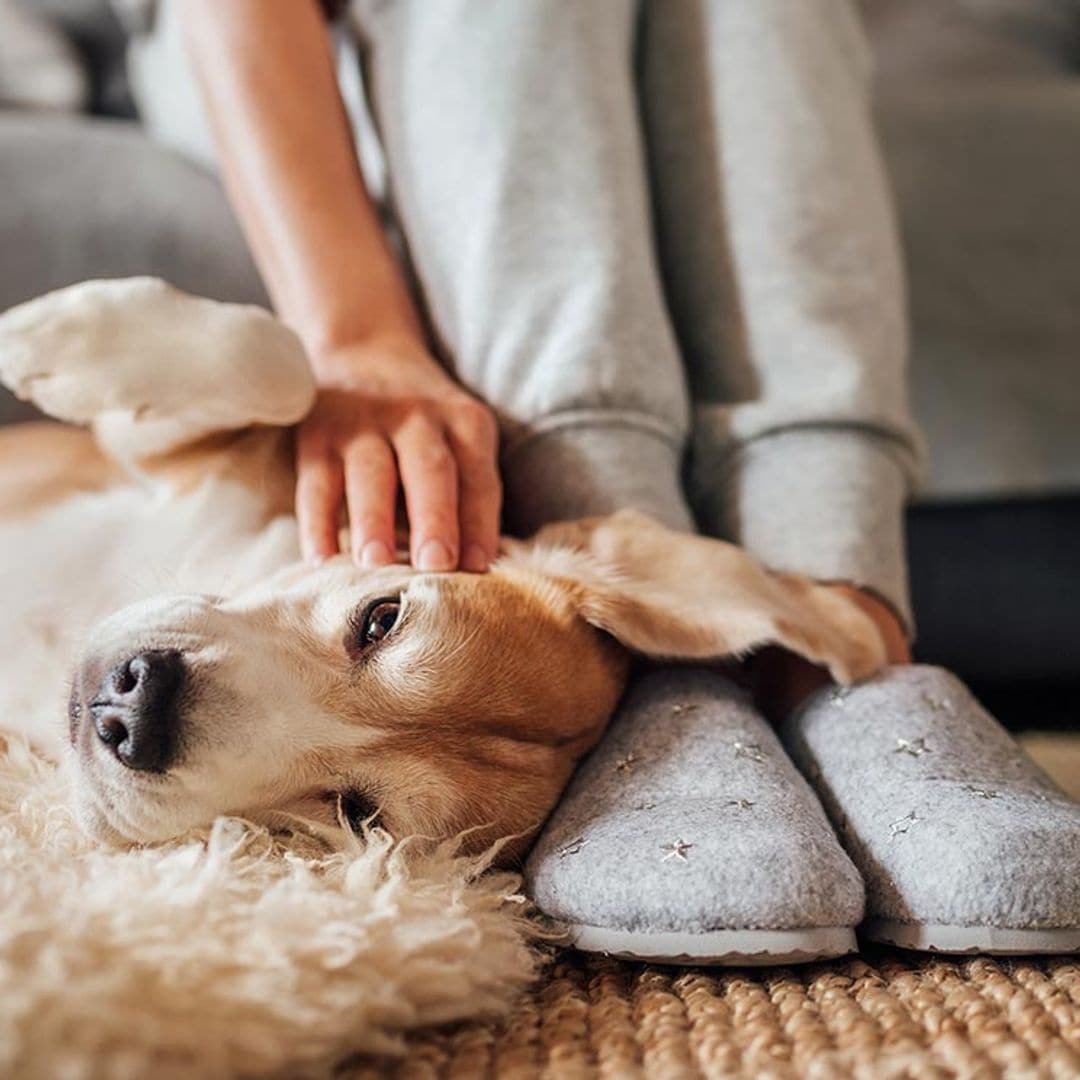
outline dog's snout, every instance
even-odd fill
[[[121,763],[135,770],[160,772],[167,768],[175,752],[178,732],[178,700],[185,680],[186,668],[182,655],[173,649],[140,653],[116,665],[107,672],[91,705],[94,728],[98,739],[110,749]]]

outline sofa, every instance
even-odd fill
[[[912,391],[916,413],[929,441],[932,465],[907,515],[919,656],[955,668],[1010,724],[1071,727],[1080,675],[1080,204],[1074,191],[1080,168],[1080,0],[863,0],[867,29],[877,57],[877,113],[906,247],[913,332]],[[145,137],[127,90],[124,59],[129,34],[146,30],[153,6],[130,0],[0,0],[0,21],[16,10],[36,28],[41,55],[80,74],[78,79],[39,80],[38,100],[18,87],[18,58],[0,44],[0,310],[52,288],[92,276],[161,275],[184,289],[225,299],[266,303],[265,293],[216,178]],[[25,407],[0,399],[0,422],[27,417]]]

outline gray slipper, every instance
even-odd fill
[[[789,719],[782,732],[789,751],[816,789],[867,885],[868,920],[861,932],[870,939],[911,948],[950,952],[1034,953],[1080,951],[1080,807],[1056,787],[955,677],[938,667],[898,666],[852,689],[820,691]]]
[[[533,850],[525,872],[532,896],[542,910],[569,924],[572,941],[580,949],[661,962],[757,964],[787,963],[846,954],[856,946],[853,929],[863,915],[863,888],[857,872],[835,838],[823,810],[746,694],[722,676],[701,669],[669,669],[648,674],[633,685],[605,739],[579,770]]]

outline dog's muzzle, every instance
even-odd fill
[[[176,756],[180,724],[179,705],[187,678],[187,668],[182,654],[174,650],[144,651],[112,666],[101,679],[96,689],[83,683],[84,704],[76,706],[93,729],[83,737],[98,740],[124,767],[145,772],[164,772]]]

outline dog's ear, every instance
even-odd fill
[[[885,663],[884,644],[875,624],[861,608],[838,592],[795,575],[769,572],[738,546],[702,537],[677,533],[636,512],[622,511],[614,515],[546,526],[528,544],[515,545],[537,571],[565,586],[582,616],[632,650],[656,658],[689,660],[740,657],[768,644],[779,645],[827,669],[836,681],[847,684],[871,675]]]

